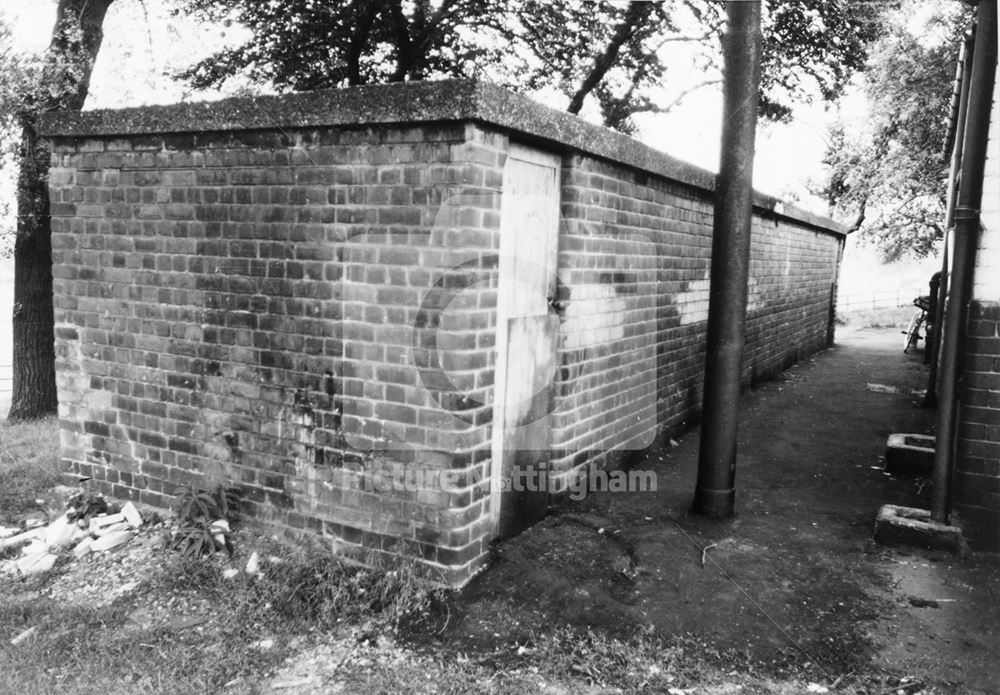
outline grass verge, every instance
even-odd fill
[[[35,501],[40,494],[61,482],[61,471],[59,453],[58,422],[55,417],[40,420],[18,423],[0,422],[0,523],[8,523],[24,512],[35,508]]]
[[[903,329],[907,328],[911,319],[918,310],[915,306],[907,305],[907,306],[877,309],[861,309],[844,312],[837,312],[836,325],[855,329],[870,328],[898,328]]]
[[[53,584],[59,571],[23,583],[0,597],[0,693],[163,693],[256,692],[256,685],[302,645],[323,634],[358,643],[418,623],[426,617],[439,591],[419,579],[412,565],[403,561],[393,567],[367,568],[346,564],[318,546],[306,549],[282,546],[257,576],[224,577],[229,561],[220,555],[195,560],[161,549],[162,564],[132,592],[108,606],[94,608],[41,599],[37,592]],[[129,617],[143,611],[160,617],[145,624]],[[18,646],[9,639],[33,627],[33,635]]]
[[[123,627],[130,610],[129,601],[123,600],[108,607],[58,606],[49,602],[0,600],[0,620],[14,635],[27,628],[35,628],[35,636],[15,648],[5,640],[0,645],[0,691],[25,695],[69,692],[81,694],[176,693],[213,693],[219,678],[225,677],[219,663],[229,663],[228,653],[235,647],[237,656],[244,651],[224,636],[207,640],[202,634],[161,629],[139,636]],[[258,654],[256,663],[261,669],[270,665],[266,654]],[[237,658],[231,662],[238,666],[241,660]]]

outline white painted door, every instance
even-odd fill
[[[556,289],[560,188],[560,161],[557,156],[513,144],[505,166],[502,192],[495,375],[491,481],[491,511],[497,536],[510,536],[543,517],[547,506],[547,470],[549,439],[548,414],[556,363],[556,340],[560,331],[558,317],[549,311]]]

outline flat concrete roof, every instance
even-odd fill
[[[470,80],[450,80],[362,86],[299,93],[230,98],[218,101],[79,112],[59,112],[44,114],[40,122],[41,135],[52,139],[79,138],[101,139],[117,136],[303,128],[329,126],[355,126],[460,121],[481,122],[555,144],[559,150],[578,151],[711,192],[715,187],[715,174],[654,149],[626,135],[588,122],[579,117],[541,105],[525,96],[492,84]],[[763,211],[839,235],[847,235],[846,226],[755,191],[754,206]]]

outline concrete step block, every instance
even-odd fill
[[[928,549],[943,550],[961,554],[967,550],[960,526],[944,524],[933,521],[929,510],[891,505],[884,505],[879,511],[875,522],[874,537],[878,544],[890,546],[914,546]]]
[[[888,436],[886,452],[886,471],[893,474],[916,475],[929,476],[933,470],[935,451],[935,437],[927,435],[904,433],[895,433]]]

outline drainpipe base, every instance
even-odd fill
[[[942,550],[961,555],[968,551],[960,526],[944,524],[933,521],[929,510],[889,505],[884,505],[879,511],[875,522],[874,539],[878,544],[890,546],[913,546],[935,550]]]

